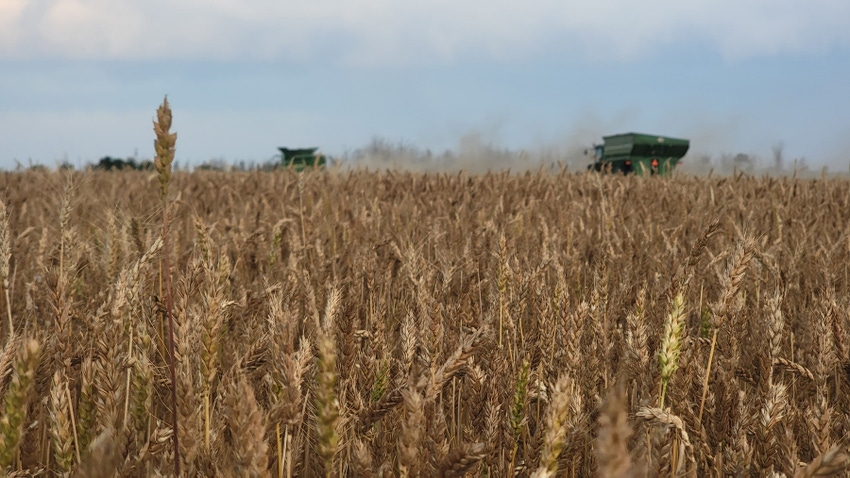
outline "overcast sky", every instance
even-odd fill
[[[464,138],[514,149],[574,148],[613,133],[635,131],[691,138],[693,154],[754,153],[769,159],[771,146],[783,141],[788,157],[805,156],[809,163],[846,171],[850,165],[850,9],[848,0],[523,0],[313,0],[309,1],[237,0],[0,0],[0,168],[37,162],[53,166],[64,159],[79,165],[106,156],[152,156],[151,120],[165,93],[174,107],[178,162],[196,164],[211,159],[264,161],[275,155],[277,146],[318,146],[333,155],[361,147],[377,136],[438,151],[457,148]]]

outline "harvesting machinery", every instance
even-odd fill
[[[310,168],[319,168],[326,165],[326,158],[324,154],[318,152],[318,148],[305,148],[291,149],[283,147],[279,147],[281,154],[282,163],[284,167],[292,168],[297,171],[301,171]]]
[[[604,144],[594,144],[593,151],[594,163],[588,166],[588,170],[615,172],[625,174],[634,173],[640,175],[666,175],[672,172],[689,149],[689,140],[662,136],[633,133],[626,133],[603,137]]]

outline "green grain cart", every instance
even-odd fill
[[[684,139],[635,133],[626,133],[603,137],[604,144],[594,146],[593,155],[596,161],[587,168],[596,171],[607,171],[625,174],[634,173],[640,175],[666,175],[671,173],[689,149],[689,141]]]
[[[282,163],[284,167],[291,168],[297,171],[301,171],[310,168],[317,168],[325,166],[326,162],[325,156],[318,152],[318,148],[306,148],[292,149],[280,147]]]

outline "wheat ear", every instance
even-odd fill
[[[34,384],[35,373],[38,366],[41,347],[36,339],[29,339],[20,350],[13,364],[13,376],[4,398],[3,416],[0,420],[0,473],[6,473],[12,464],[22,437],[24,423],[27,415],[28,395]]]
[[[567,428],[567,420],[570,409],[570,394],[574,393],[572,389],[573,385],[568,375],[562,375],[559,379],[551,393],[551,398],[546,417],[546,426],[538,471],[539,476],[556,476],[558,469],[558,459],[563,449]]]
[[[681,353],[682,337],[684,332],[685,318],[685,298],[681,289],[674,298],[671,305],[671,309],[665,319],[662,340],[659,355],[659,360],[661,372],[661,391],[659,403],[659,408],[663,409],[668,386],[673,374],[678,369],[678,361]]]
[[[49,415],[52,423],[51,432],[53,440],[54,456],[58,468],[64,475],[70,471],[73,459],[72,441],[73,442],[70,396],[66,393],[67,379],[61,371],[57,370],[54,374],[50,394],[50,402]]]
[[[850,456],[843,450],[844,446],[840,444],[834,446],[814,459],[810,464],[798,468],[794,475],[794,478],[804,478],[821,477],[838,476],[850,466]]]
[[[7,340],[10,344],[14,336],[14,328],[12,318],[9,289],[10,287],[9,277],[10,273],[11,245],[9,230],[7,209],[4,202],[0,199],[0,277],[5,295],[6,306],[9,330],[9,336]]]
[[[265,440],[266,429],[263,419],[263,414],[255,398],[253,390],[244,376],[240,376],[229,388],[225,401],[225,409],[230,428],[234,461],[234,474],[238,476],[258,477],[263,476],[268,476],[268,446]]]

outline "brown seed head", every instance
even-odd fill
[[[2,279],[4,287],[8,288],[9,266],[11,255],[11,243],[9,235],[7,210],[4,202],[0,199],[0,279]]]
[[[170,133],[172,119],[172,113],[166,96],[162,104],[157,110],[157,119],[154,123],[154,130],[156,137],[154,144],[156,154],[154,163],[159,176],[163,200],[167,195],[172,168],[172,164],[174,157],[177,133]]]

